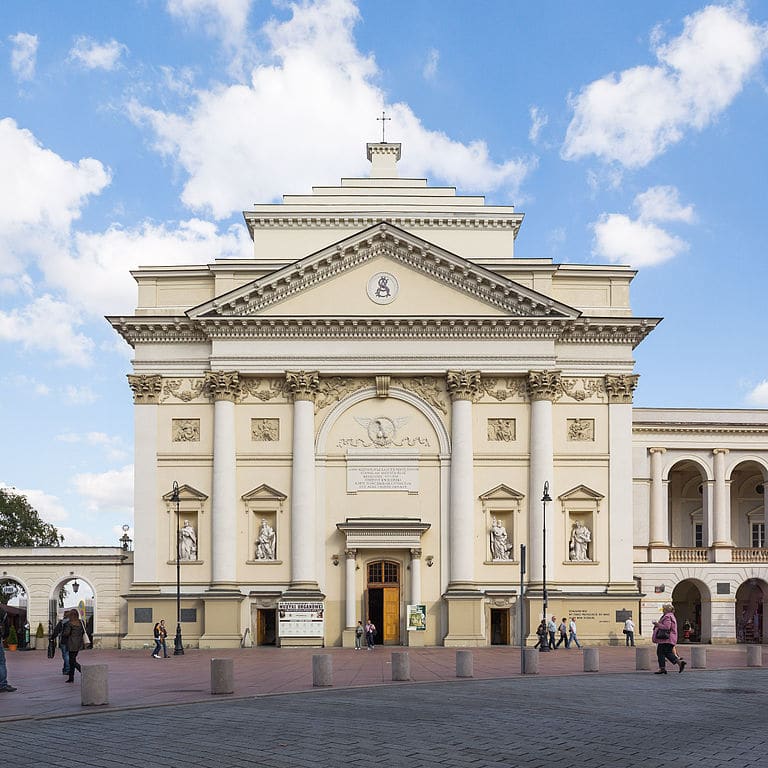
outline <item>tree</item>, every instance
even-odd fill
[[[26,497],[7,488],[0,488],[0,547],[49,546],[59,546],[63,538],[52,524],[44,522],[37,511],[30,505]]]

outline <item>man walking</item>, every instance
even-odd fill
[[[7,669],[5,653],[3,643],[10,631],[8,616],[4,609],[0,606],[0,692],[15,692],[17,688],[9,684],[7,678]]]
[[[570,645],[574,643],[576,644],[577,648],[581,648],[577,635],[576,619],[572,617],[569,623],[569,639],[568,644]]]
[[[69,651],[67,643],[62,635],[63,631],[69,622],[68,611],[65,611],[63,617],[59,620],[54,628],[51,638],[55,641],[58,637],[59,641],[59,646],[63,661],[63,665],[62,674],[68,676],[70,663],[69,656]]]
[[[548,646],[550,650],[556,649],[556,645],[555,636],[557,629],[557,624],[555,616],[552,616],[547,624],[548,636]]]
[[[635,629],[634,623],[631,618],[627,618],[624,625],[625,643],[626,647],[635,647],[634,635]]]

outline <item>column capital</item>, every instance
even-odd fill
[[[412,559],[421,559],[422,555],[422,549],[420,548],[411,548],[410,550],[410,554]]]
[[[134,404],[157,404],[162,387],[162,376],[158,374],[144,375],[135,375],[129,374],[127,377],[129,385],[133,392],[134,400]]]
[[[225,400],[235,402],[240,393],[240,384],[238,371],[205,371],[204,390],[208,397],[215,401]]]
[[[667,452],[667,449],[662,447],[649,447],[648,450],[649,454],[659,454],[659,455],[663,454]]]
[[[302,400],[314,402],[315,396],[319,388],[319,373],[316,371],[302,371],[286,371],[286,389],[292,394],[294,401],[298,401]]]
[[[357,549],[353,548],[349,549],[345,549],[344,555],[347,560],[355,560],[357,555]]]
[[[608,395],[609,403],[624,404],[631,404],[633,401],[633,393],[638,383],[639,375],[635,374],[629,375],[609,375],[604,376],[605,387]]]
[[[526,383],[528,394],[531,400],[547,400],[554,401],[562,394],[561,371],[557,370],[544,370],[540,371],[529,371]]]
[[[446,375],[447,387],[452,400],[468,400],[472,401],[479,394],[481,386],[481,375],[479,371],[457,370],[459,371],[448,371]]]
[[[721,455],[727,455],[730,451],[729,449],[725,448],[714,448],[716,449],[712,449],[712,453],[714,456]]]

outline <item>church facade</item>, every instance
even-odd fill
[[[468,646],[517,643],[532,634],[542,614],[577,618],[580,636],[589,642],[618,642],[627,616],[646,634],[662,603],[674,601],[694,640],[718,642],[762,638],[762,596],[768,580],[764,543],[764,482],[768,466],[768,417],[765,412],[632,409],[638,379],[632,352],[660,321],[633,315],[629,297],[634,270],[620,265],[571,265],[514,257],[514,245],[523,217],[512,208],[398,176],[399,143],[368,144],[371,178],[350,179],[244,213],[255,246],[253,259],[137,269],[138,304],[134,315],[107,318],[136,353],[130,377],[135,417],[135,552],[123,647],[142,647],[154,620],[175,616],[178,565],[184,644],[201,647],[234,647],[242,644],[353,645],[356,624],[372,619],[384,644]]]

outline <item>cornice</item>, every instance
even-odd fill
[[[675,424],[641,425],[633,425],[632,434],[660,434],[664,433],[683,434],[759,434],[763,435],[768,434],[768,424],[749,426],[742,424],[720,424],[697,424],[693,425]]]

